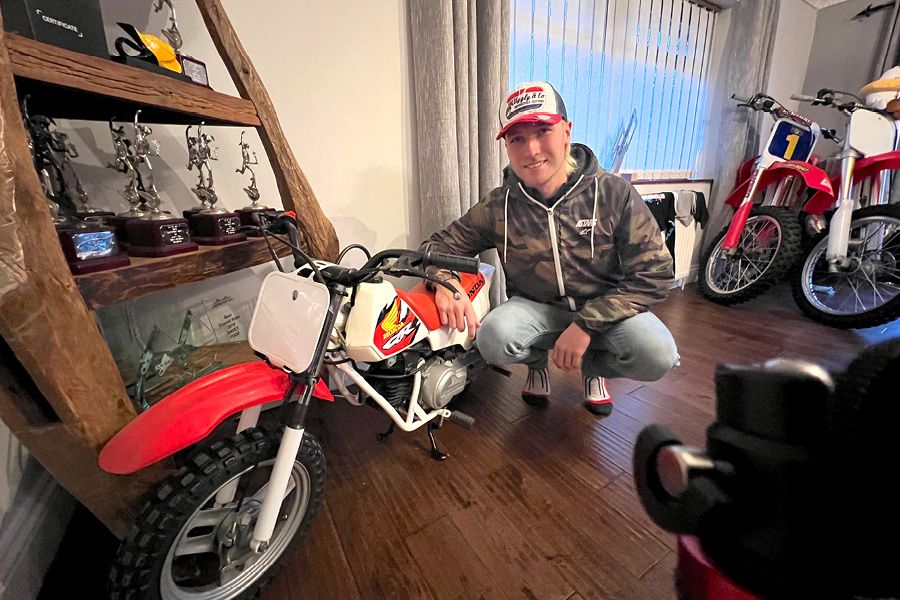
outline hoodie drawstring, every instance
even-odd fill
[[[596,212],[597,208],[598,194],[599,178],[595,177],[594,194],[594,198],[592,215],[591,238],[591,258],[593,261],[594,255],[594,237],[596,222]]]
[[[503,261],[505,265],[507,261],[508,228],[508,223],[507,212],[510,189],[507,188],[505,197],[504,208],[504,242]]]

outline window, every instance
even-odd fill
[[[619,149],[631,139],[618,171],[632,173],[635,178],[665,178],[692,177],[696,170],[707,117],[709,61],[716,13],[684,0],[511,0],[510,59],[510,86],[525,81],[544,80],[554,84],[566,101],[569,119],[573,122],[573,140],[591,146],[605,169],[615,170]]]

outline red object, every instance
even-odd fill
[[[807,186],[831,197],[833,202],[834,195],[828,176],[824,171],[805,162],[799,161],[783,161],[772,164],[759,175],[759,183],[756,189],[756,195],[770,185],[790,176],[801,175]],[[722,243],[722,248],[728,250],[736,249],[748,217],[753,205],[752,201],[743,202],[754,177],[750,177],[734,189],[726,200],[726,204],[737,208]]]
[[[861,159],[855,163],[853,175],[853,184],[857,183],[862,180],[879,175],[882,170],[895,170],[900,169],[900,151],[892,151]],[[832,206],[835,200],[835,194],[839,193],[842,178],[838,175],[831,180],[831,184],[834,194],[826,194],[821,191],[816,193],[806,204],[803,209],[806,213],[820,215]]]
[[[106,472],[117,474],[129,474],[152,464],[205,438],[226,418],[248,408],[284,398],[290,383],[288,375],[262,361],[233,365],[194,381],[159,401],[137,417],[116,434],[104,447],[99,456],[99,465]],[[313,392],[313,397],[330,401],[335,400],[323,380],[319,380]]]
[[[743,162],[740,166],[737,173],[734,184],[734,188],[736,188],[749,179],[753,171],[755,162],[760,156],[756,156]]]
[[[700,545],[698,538],[691,536],[682,536],[677,537],[678,555],[678,561],[676,569],[676,583],[681,599],[690,600],[761,600],[759,597],[744,590],[713,566],[708,560]]]
[[[409,291],[397,290],[397,295],[406,303],[430,331],[442,327],[434,298],[434,293],[426,288],[421,282]],[[469,299],[473,300],[483,288],[485,283],[484,276],[480,273],[476,274],[462,273],[460,277],[462,286],[467,292]]]

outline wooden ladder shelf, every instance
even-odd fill
[[[161,259],[133,259],[130,267],[73,277],[64,258],[28,148],[19,106],[21,94],[30,93],[33,112],[53,117],[104,121],[114,115],[132,115],[140,107],[145,122],[184,124],[205,120],[208,124],[256,127],[272,166],[285,210],[298,212],[306,252],[333,261],[339,250],[333,225],[326,219],[284,136],[271,101],[218,0],[196,0],[202,17],[241,97],[237,98],[105,59],[84,55],[4,32],[0,16],[0,337],[0,418],[55,479],[121,538],[137,511],[136,499],[172,467],[166,462],[129,477],[107,475],[96,466],[100,447],[136,415],[125,385],[92,311],[107,305],[269,261],[266,245],[259,239]]]

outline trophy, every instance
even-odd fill
[[[217,159],[215,150],[210,148],[210,142],[215,142],[214,137],[207,134],[202,130],[204,123],[198,125],[196,138],[190,135],[191,126],[187,126],[185,134],[188,147],[188,171],[196,165],[198,172],[198,184],[192,190],[201,202],[201,206],[184,213],[190,223],[194,241],[206,245],[222,245],[246,240],[246,235],[239,231],[241,224],[240,217],[236,214],[216,205],[218,199],[213,184],[213,176],[209,161]]]
[[[164,6],[168,7],[170,14],[167,27],[160,31],[174,50],[178,61],[181,65],[183,74],[190,78],[194,82],[209,87],[207,68],[205,63],[194,58],[183,54],[179,51],[184,43],[177,26],[175,9],[172,0],[155,0],[154,8],[154,12],[158,12],[162,10]]]
[[[130,263],[129,259],[120,249],[116,241],[113,228],[94,222],[87,222],[73,216],[76,211],[65,176],[66,171],[74,177],[83,208],[89,208],[92,214],[102,213],[91,208],[87,199],[87,195],[69,159],[78,156],[77,150],[69,141],[66,134],[56,129],[53,119],[39,115],[32,116],[27,110],[27,95],[21,106],[28,136],[29,147],[64,254],[72,272],[77,275],[123,266]],[[65,211],[61,209],[61,203],[67,207]]]
[[[242,165],[236,172],[244,175],[249,170],[251,179],[249,186],[243,188],[243,191],[247,194],[251,201],[250,205],[244,207],[236,211],[240,218],[242,226],[259,226],[258,220],[261,213],[272,213],[274,209],[258,203],[260,196],[256,183],[255,173],[250,165],[258,165],[258,161],[255,152],[252,152],[252,161],[250,157],[251,153],[249,143],[244,141],[244,131],[242,131],[239,144],[241,149],[242,159]],[[257,230],[248,235],[258,236],[261,235]]]
[[[128,252],[135,256],[160,257],[189,252],[197,249],[197,244],[191,240],[186,219],[175,217],[160,210],[159,206],[161,199],[155,186],[153,168],[150,158],[159,156],[159,143],[149,137],[153,130],[149,127],[138,122],[141,110],[137,110],[134,120],[134,136],[133,147],[135,180],[138,188],[127,190],[136,192],[139,198],[146,202],[148,211],[140,217],[127,219],[125,226],[129,243]],[[146,168],[146,177],[140,172],[141,165]]]
[[[128,242],[126,224],[128,220],[144,216],[148,211],[144,205],[141,197],[138,192],[140,175],[136,167],[136,160],[132,143],[125,133],[124,126],[115,127],[110,119],[109,128],[115,153],[115,163],[107,163],[107,167],[114,169],[126,175],[128,179],[125,189],[119,193],[129,205],[129,209],[107,220],[115,226],[117,235],[121,243],[126,246]]]

